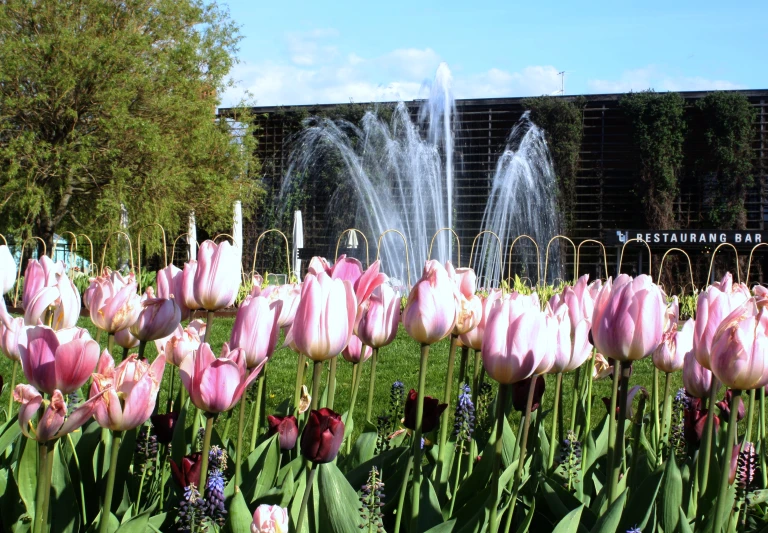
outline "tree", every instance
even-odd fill
[[[224,9],[202,0],[8,0],[0,3],[0,222],[0,230],[18,237],[37,234],[51,244],[54,231],[72,230],[102,241],[119,226],[121,204],[125,205],[133,230],[156,221],[175,235],[184,227],[191,210],[200,224],[229,227],[234,199],[251,200],[260,190],[253,179],[244,179],[259,169],[253,155],[254,136],[250,134],[250,120],[235,110],[228,120],[214,118],[218,97],[229,85],[228,74],[234,62],[240,35]]]

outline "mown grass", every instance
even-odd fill
[[[376,372],[376,383],[373,406],[373,419],[385,412],[389,401],[391,385],[396,381],[402,381],[407,391],[418,386],[419,344],[409,338],[401,326],[396,340],[390,345],[380,350]],[[297,355],[288,348],[279,347],[267,366],[265,414],[275,413],[280,405],[287,400],[292,402],[297,371]],[[426,384],[426,394],[443,400],[450,341],[446,339],[433,346],[430,351]],[[339,356],[334,410],[341,413],[348,411],[351,394],[352,365]],[[362,380],[354,413],[355,434],[363,429],[371,365],[369,361],[363,364]],[[611,396],[610,377],[593,382],[592,427],[604,416],[606,411],[601,398]],[[214,353],[219,353],[222,346],[229,338],[233,322],[232,318],[216,317],[210,339]],[[650,357],[635,363],[630,385],[642,385],[651,394],[653,367]],[[6,357],[0,357],[0,371],[5,383],[0,399],[0,408],[4,411],[7,407],[10,393],[11,363]],[[563,412],[567,425],[571,411],[571,396],[573,388],[573,373],[563,376]],[[237,423],[235,408],[231,422],[227,424],[227,414],[220,415],[217,420],[218,433],[224,438],[236,437]],[[164,412],[170,388],[170,373],[179,371],[168,364],[160,397],[160,412]],[[543,405],[545,409],[552,409],[555,389],[555,376],[546,376],[546,390]],[[454,375],[450,411],[455,409],[458,391],[458,368]],[[89,329],[95,339],[96,329],[88,318],[81,318],[79,325]],[[682,385],[681,372],[672,376],[672,394]],[[145,354],[152,360],[156,355],[154,345],[149,343]],[[311,367],[304,373],[307,386],[311,390]],[[251,421],[249,416],[245,433],[247,442],[251,432]],[[122,359],[122,348],[116,347],[116,360]],[[516,426],[520,414],[513,413],[511,422]],[[323,388],[328,377],[327,364],[323,374]],[[106,347],[106,335],[101,336],[102,349]],[[659,385],[662,395],[664,382],[662,374]],[[24,379],[19,368],[17,382]],[[456,361],[457,368],[460,360],[460,351]],[[176,390],[180,384],[177,373]],[[262,419],[262,432],[266,424]],[[227,427],[227,435],[222,434]]]

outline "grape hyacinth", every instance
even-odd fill
[[[142,474],[146,471],[150,475],[154,470],[158,449],[157,436],[150,434],[151,427],[143,426],[138,433],[136,440],[136,453],[140,467],[140,473]]]
[[[208,475],[206,483],[205,496],[203,507],[205,515],[211,520],[221,526],[225,523],[227,514],[225,502],[224,490],[226,483],[224,476],[227,466],[228,455],[227,451],[215,445],[210,448]]]
[[[463,442],[467,443],[471,442],[474,429],[475,419],[475,409],[471,397],[470,388],[468,384],[462,384],[459,388],[459,395],[455,413],[454,434],[457,446]]]
[[[385,495],[383,492],[384,484],[381,480],[381,476],[377,467],[373,466],[369,473],[367,483],[362,487],[360,496],[361,506],[359,509],[361,517],[366,523],[360,526],[361,529],[368,528],[369,532],[375,528],[376,532],[384,533],[383,520],[383,514],[381,510],[383,508]]]
[[[184,496],[179,505],[178,516],[179,520],[178,525],[178,531],[181,533],[191,533],[193,526],[196,525],[199,527],[204,516],[204,509],[205,503],[194,485],[190,485],[184,489]]]
[[[566,434],[566,436],[561,445],[560,454],[558,460],[562,474],[566,481],[565,486],[569,491],[575,483],[578,483],[578,475],[581,468],[582,448],[574,431],[570,430]]]
[[[752,491],[756,488],[755,483],[757,479],[759,457],[752,442],[744,442],[738,455],[736,475],[735,483],[737,491],[737,497],[741,500],[745,500]]]
[[[390,428],[392,432],[396,431],[398,428],[398,424],[404,415],[403,410],[405,395],[405,385],[400,381],[395,381],[392,385],[390,393],[389,415],[391,426]]]

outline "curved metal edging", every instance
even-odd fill
[[[167,244],[165,230],[159,223],[153,222],[141,228],[138,233],[137,240],[137,255],[138,263],[137,276],[138,290],[140,294],[142,288],[141,283],[141,237],[143,230],[151,226],[156,226],[160,228],[163,240],[163,245],[164,261],[166,266],[168,265],[167,252]]]
[[[609,277],[608,268],[606,248],[602,242],[597,240],[591,239],[587,239],[580,242],[577,248],[576,256],[575,273],[575,279],[578,279],[579,275],[580,255],[580,249],[583,244],[588,243],[593,243],[597,244],[601,247],[604,257],[605,280]]]
[[[476,242],[479,237],[484,234],[489,234],[493,235],[496,239],[498,243],[499,258],[500,268],[500,278],[504,277],[503,276],[503,256],[502,245],[500,237],[494,232],[490,230],[483,230],[474,237],[472,244],[469,261],[469,267],[472,268],[472,262],[473,254]],[[498,282],[501,283],[501,278]]]
[[[92,242],[89,236],[85,234],[78,234],[77,236],[85,237],[89,244],[90,252],[90,267],[88,271],[88,275],[92,274],[95,267],[94,258],[94,247]]]
[[[650,247],[646,241],[642,239],[637,238],[633,238],[626,241],[622,247],[618,267],[618,272],[620,273],[623,260],[624,251],[627,245],[631,242],[636,241],[641,243],[645,245],[649,253],[649,274],[652,278],[652,253]]]
[[[350,232],[355,232],[360,234],[363,238],[365,242],[366,246],[366,268],[370,267],[369,244],[367,238],[364,233],[360,230],[356,228],[348,228],[342,232],[337,240],[337,244],[334,259],[334,264],[338,258],[338,253],[341,241],[346,234]]]
[[[577,255],[577,248],[575,244],[571,239],[566,236],[562,235],[556,235],[551,238],[547,245],[545,259],[544,275],[543,277],[546,284],[546,278],[548,267],[548,258],[550,247],[553,241],[557,239],[564,239],[572,245],[574,251],[574,255]],[[577,270],[574,273],[574,283],[577,278]]]
[[[736,248],[733,244],[729,243],[721,243],[713,250],[712,257],[710,261],[710,265],[707,277],[707,285],[711,276],[713,265],[714,260],[717,252],[720,248],[724,246],[728,246],[732,248],[735,254],[737,275],[737,282],[741,284],[740,276],[740,272],[738,252]]]
[[[535,248],[536,252],[537,278],[537,285],[539,285],[541,281],[540,262],[540,251],[538,243],[531,236],[526,234],[522,234],[515,238],[512,242],[509,249],[508,258],[508,279],[512,280],[511,279],[512,257],[512,252],[514,247],[518,240],[522,238],[526,238],[532,242]]]
[[[288,280],[291,276],[290,246],[286,235],[281,231],[275,228],[272,228],[261,233],[257,238],[255,245],[253,258],[252,265],[252,269],[250,273],[251,277],[253,277],[255,270],[255,265],[260,241],[266,234],[270,233],[275,232],[282,236],[284,240],[286,248],[286,254],[287,266],[286,264]]]
[[[444,231],[450,231],[456,239],[457,245],[457,263],[456,268],[460,268],[460,261],[461,247],[460,240],[456,232],[452,228],[446,227],[438,229],[431,239],[430,245],[428,253],[428,261],[431,257],[431,253],[433,246],[434,241],[438,234]]]
[[[760,246],[764,246],[768,247],[768,243],[759,243],[752,248],[750,252],[748,263],[748,268],[745,281],[746,284],[749,285],[749,280],[751,269],[751,265],[754,251]]]
[[[407,276],[408,289],[410,290],[411,286],[410,266],[409,259],[409,255],[408,244],[406,239],[404,235],[399,230],[393,229],[388,229],[381,233],[378,239],[377,244],[377,251],[376,260],[379,260],[380,254],[380,248],[382,239],[384,235],[390,232],[394,232],[398,234],[402,239],[404,244],[405,250],[405,257]]]
[[[676,251],[680,252],[684,254],[688,262],[689,267],[690,283],[692,287],[694,292],[696,290],[692,268],[692,262],[690,256],[684,250],[677,248],[671,248],[666,251],[662,257],[659,268],[659,272],[657,278],[657,285],[660,285],[660,279],[663,272],[663,266],[665,259],[670,252]]]
[[[127,233],[119,230],[113,232],[109,234],[105,242],[103,249],[99,273],[102,274],[104,269],[105,256],[108,244],[110,240],[113,235],[117,234],[125,236],[128,242],[129,248],[130,257],[131,265],[131,270],[135,271],[135,265],[134,261],[132,244],[130,238]]]

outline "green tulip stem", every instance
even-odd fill
[[[581,371],[581,367],[578,367],[574,373],[571,406],[570,426],[570,430],[573,431],[576,429],[576,423],[577,413],[578,399],[579,383]]]
[[[105,493],[100,520],[99,533],[106,533],[109,529],[109,519],[111,515],[111,511],[112,501],[117,470],[118,453],[122,437],[122,431],[113,431],[112,436],[110,462],[107,480],[105,489]]]
[[[738,409],[739,401],[742,391],[737,389],[733,389],[730,405],[730,415],[725,446],[721,459],[720,478],[720,484],[713,524],[713,531],[719,531],[725,516],[729,483],[729,475],[732,452],[736,438],[738,422]]]
[[[412,498],[410,525],[409,531],[413,532],[418,531],[418,524],[422,467],[422,432],[423,412],[426,384],[427,364],[430,345],[422,343],[421,350],[419,376],[419,386],[417,398],[415,426],[413,440],[413,465],[414,471],[413,475]]]
[[[617,492],[619,479],[625,452],[625,434],[629,379],[631,371],[631,361],[624,363],[619,363],[617,368],[621,375],[621,389],[615,446],[614,447],[614,458],[612,466],[608,504],[610,505],[618,496]]]
[[[474,350],[473,384],[471,393],[473,405],[477,406],[477,398],[479,391],[480,375],[482,364],[482,354],[479,350]],[[467,460],[467,476],[472,474],[474,464],[474,460],[477,456],[476,442],[473,438],[470,443],[470,451]]]
[[[462,345],[461,350],[461,357],[460,362],[459,369],[458,384],[467,383],[467,366],[469,351],[469,347]]]
[[[169,379],[170,383],[169,388],[169,393],[167,401],[167,407],[166,412],[170,414],[173,410],[174,396],[175,391],[176,371],[175,367],[171,365],[168,365],[169,375],[170,373]]]
[[[294,406],[294,414],[298,415],[300,396],[302,387],[304,383],[304,372],[306,360],[306,356],[303,354],[299,354],[298,357],[297,370],[297,374],[295,386],[293,408]]]
[[[502,458],[504,420],[506,415],[505,410],[507,399],[511,385],[507,384],[500,384],[496,401],[496,428],[494,440],[493,472],[491,480],[492,482],[491,497],[487,500],[489,507],[490,519],[489,523],[491,533],[496,533],[499,529],[500,521],[497,517],[498,513],[498,501],[500,490],[500,470]]]
[[[139,343],[138,350],[138,359],[142,359],[144,356],[144,354],[147,342],[143,340],[142,339]]]
[[[660,461],[661,456],[659,444],[661,440],[661,433],[659,411],[659,372],[658,368],[653,366],[652,389],[653,415],[653,423],[654,423],[652,435],[652,441],[656,455]]]
[[[458,491],[460,481],[461,473],[461,458],[464,453],[464,447],[465,443],[463,438],[459,444],[459,448],[458,452],[459,460],[457,463],[454,479],[453,489],[451,495],[451,500],[449,512],[448,516],[452,516],[456,499],[456,495]]]
[[[236,442],[235,471],[235,486],[239,488],[242,478],[242,471],[241,467],[242,459],[242,455],[243,435],[245,428],[246,395],[245,391],[241,396],[239,403],[239,412],[237,438]]]
[[[759,410],[758,414],[759,422],[759,436],[760,444],[758,448],[760,452],[760,456],[761,468],[760,468],[762,479],[762,487],[764,488],[768,487],[768,472],[766,468],[766,444],[765,417],[765,388],[761,387],[759,390]]]
[[[614,451],[616,447],[616,443],[617,421],[616,412],[618,391],[618,387],[620,379],[620,365],[618,361],[613,360],[613,383],[609,414],[609,430],[607,456],[607,466],[606,470],[608,476],[613,472],[614,455]],[[608,497],[609,504],[612,500],[611,495],[612,486],[609,479],[605,479],[608,491]]]
[[[107,340],[107,349],[110,355],[114,357],[114,346],[115,342],[114,333],[108,333]]]
[[[751,389],[749,392],[749,403],[747,415],[746,434],[745,432],[744,442],[752,442],[753,421],[754,417],[756,396],[755,389]]]
[[[353,363],[353,378],[350,402],[346,419],[348,424],[353,418],[354,410],[357,398],[362,370],[360,363]],[[351,448],[351,443],[352,437],[350,433],[346,440],[346,454],[349,455]],[[364,345],[361,354],[366,349]]]
[[[440,423],[439,445],[438,450],[439,454],[437,466],[435,470],[435,478],[438,484],[441,484],[443,470],[446,457],[446,446],[448,430],[450,409],[454,369],[457,349],[458,347],[458,335],[451,335],[451,339],[448,362],[448,366],[444,390],[443,401],[450,406],[442,412]]]
[[[255,450],[261,420],[260,418],[262,407],[262,398],[264,391],[264,386],[266,367],[265,367],[257,378],[257,394],[254,409],[252,430],[250,442],[250,451]],[[245,429],[243,428],[241,428],[241,432]]]
[[[126,347],[123,347],[122,360],[124,360],[128,357],[130,349]]]
[[[370,422],[372,416],[374,392],[375,387],[376,367],[377,362],[378,350],[374,348],[372,352],[371,361],[371,367],[369,379],[369,386],[367,403],[366,412],[366,420]]]
[[[102,329],[97,329],[96,331],[96,335],[95,339],[97,343],[99,343],[101,342],[101,338],[103,331]]]
[[[407,491],[407,486],[413,464],[414,459],[412,454],[409,454],[404,476],[402,483],[400,484],[400,488],[397,511],[396,512],[394,533],[399,533],[404,509],[404,503]]]
[[[296,532],[301,533],[306,511],[313,487],[316,472],[318,465],[309,464],[307,476],[307,485],[303,494],[298,518],[296,524]]]
[[[525,415],[521,422],[522,426],[522,433],[520,441],[520,450],[517,470],[514,479],[511,497],[505,525],[503,531],[506,532],[510,531],[514,512],[518,495],[520,490],[522,477],[524,469],[529,431],[531,418],[532,407],[536,382],[541,377],[534,375],[531,379],[526,406]]]
[[[711,385],[708,404],[707,406],[708,410],[704,433],[701,448],[700,448],[698,461],[703,461],[700,472],[699,493],[702,496],[706,494],[708,483],[712,444],[714,429],[714,411],[717,391],[719,383],[716,377],[712,374],[711,381]],[[704,502],[699,502],[699,508],[704,509]]]
[[[549,454],[547,466],[550,470],[553,466],[556,446],[555,443],[559,440],[557,435],[558,425],[558,419],[561,390],[563,376],[562,373],[557,373],[554,400],[551,429],[551,435],[549,445]]]
[[[329,376],[327,384],[327,403],[326,407],[332,410],[334,405],[336,382],[337,366],[339,357],[336,356],[331,359],[330,364]]]
[[[205,412],[206,421],[201,460],[200,485],[198,488],[199,493],[204,496],[206,487],[208,471],[209,455],[211,444],[211,438],[213,430],[213,425],[216,414]]]
[[[662,432],[662,441],[666,447],[668,441],[670,428],[667,422],[671,420],[671,408],[672,404],[671,389],[671,373],[665,372],[664,398],[662,414],[663,419]]]
[[[9,394],[8,407],[6,415],[6,420],[10,420],[12,416],[13,408],[13,393],[15,388],[17,371],[19,364],[17,360],[13,360],[12,367],[12,376],[9,390]]]
[[[323,367],[323,363],[319,361],[315,361],[313,365],[312,397],[311,398],[311,410],[317,410],[319,401],[321,376]]]
[[[214,319],[215,315],[215,311],[207,311],[206,318],[206,326],[203,343],[209,343],[212,330],[212,326]]]
[[[35,504],[36,508],[35,513],[34,533],[43,533],[47,527],[46,498],[47,500],[46,492],[50,494],[50,488],[51,478],[46,475],[48,471],[48,464],[53,462],[54,457],[47,443],[38,443],[38,452],[39,456],[38,463],[38,480]],[[31,444],[31,439],[27,444]]]
[[[588,440],[591,429],[591,417],[592,397],[593,375],[596,356],[596,350],[593,349],[587,370],[587,386],[586,401],[585,426],[582,438],[582,442],[587,442]],[[587,445],[583,449],[583,457],[586,457]],[[583,465],[586,460],[587,459],[583,459]]]

